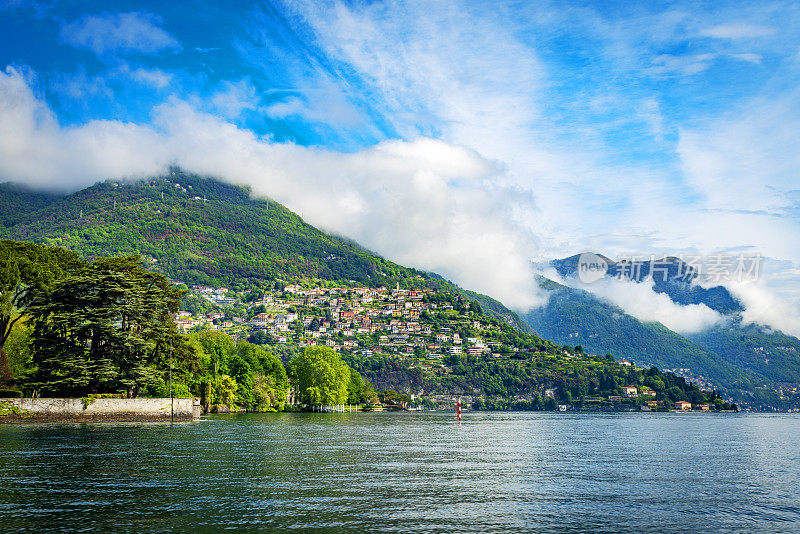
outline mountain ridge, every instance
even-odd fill
[[[741,316],[742,306],[723,286],[701,288],[694,283],[696,275],[680,279],[676,274],[687,269],[679,264],[681,258],[667,257],[657,262],[665,260],[668,267],[663,284],[654,283],[654,291],[665,294],[674,302],[681,305],[703,303],[720,313],[724,320],[718,325],[695,334],[679,334],[658,323],[642,321],[624,312],[619,306],[586,290],[560,284],[540,276],[537,281],[550,297],[547,306],[522,315],[522,319],[541,335],[558,343],[580,344],[594,353],[609,352],[643,365],[654,364],[662,368],[673,369],[698,382],[724,388],[734,395],[755,395],[754,404],[779,405],[785,401],[781,393],[785,388],[796,389],[800,382],[800,339],[763,326],[745,324]],[[552,261],[549,265],[565,278],[578,278],[577,264],[580,254]],[[650,272],[646,267],[628,272],[639,273],[631,277],[632,281],[650,283]],[[609,278],[617,276],[616,268],[622,263],[611,260],[605,276]],[[608,257],[597,255],[607,261]]]
[[[173,169],[165,176],[127,181],[107,180],[70,194],[59,195],[33,190],[19,184],[0,183],[0,206],[10,206],[0,228],[0,237],[63,247],[73,250],[88,258],[109,255],[142,255],[153,269],[184,283],[230,287],[236,289],[256,287],[278,280],[288,283],[315,279],[323,283],[340,282],[374,287],[399,285],[408,288],[445,285],[470,300],[476,300],[491,314],[528,333],[533,330],[513,312],[491,297],[464,289],[436,274],[405,267],[385,259],[349,239],[320,231],[274,200],[251,197],[249,189]],[[35,209],[22,209],[26,205]]]
[[[547,306],[519,315],[493,298],[463,289],[438,275],[401,266],[371,253],[353,241],[321,232],[275,201],[252,198],[248,189],[175,170],[164,176],[130,182],[109,180],[69,195],[50,195],[7,184],[0,184],[0,203],[17,206],[8,212],[0,229],[0,237],[63,246],[88,258],[110,255],[140,254],[153,269],[185,283],[242,289],[306,281],[324,285],[338,283],[376,287],[444,287],[470,301],[477,301],[486,312],[521,330],[564,345],[580,345],[595,354],[609,353],[638,363],[669,369],[688,369],[688,376],[713,386],[720,386],[741,392],[760,382],[791,381],[796,375],[791,349],[781,352],[794,338],[768,343],[774,353],[766,356],[767,363],[754,361],[748,343],[758,337],[752,330],[743,343],[734,330],[721,333],[714,338],[682,336],[657,323],[644,323],[597,297],[542,278],[537,281],[552,295]],[[579,256],[561,259],[561,270],[572,269]],[[789,373],[771,373],[770,365],[784,363]],[[679,295],[681,287],[675,284],[664,289],[669,295]],[[732,309],[723,293],[718,309]],[[30,198],[29,210],[18,205]]]

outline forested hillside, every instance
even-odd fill
[[[746,386],[752,377],[731,365],[718,355],[690,341],[656,322],[643,322],[625,313],[621,308],[598,298],[586,291],[567,287],[544,278],[539,277],[540,285],[549,292],[550,297],[547,305],[523,315],[523,319],[543,336],[558,342],[581,345],[590,352],[607,352],[639,362],[666,368],[689,368],[698,376],[710,377],[719,384],[733,388]]]
[[[289,282],[313,278],[331,281],[349,281],[368,286],[400,284],[405,287],[424,285],[427,278],[424,273],[402,267],[368,252],[353,242],[321,232],[278,203],[268,200],[251,198],[246,189],[176,172],[168,177],[134,182],[104,182],[64,197],[42,197],[29,193],[25,201],[36,198],[29,210],[9,209],[1,232],[3,237],[65,247],[85,257],[139,254],[155,263],[154,268],[171,277],[188,283],[243,288],[278,279]],[[19,187],[4,184],[0,192],[0,205],[18,205]]]
[[[269,326],[270,314],[263,312],[248,326],[219,325],[194,330],[187,335],[180,333],[174,318],[183,291],[163,276],[145,269],[137,257],[99,258],[87,263],[68,250],[0,239],[0,328],[0,395],[82,396],[138,396],[193,395],[212,409],[278,410],[293,402],[289,395],[291,377],[297,402],[306,407],[351,403],[370,407],[378,402],[376,392],[362,378],[361,371],[382,388],[384,402],[408,398],[389,387],[424,397],[426,404],[451,406],[462,395],[477,408],[552,410],[562,401],[582,410],[682,409],[681,400],[700,410],[733,409],[714,392],[703,391],[672,374],[636,368],[611,357],[586,354],[581,347],[561,347],[484,314],[480,306],[444,290],[335,289],[316,288],[303,291],[295,287],[291,305],[278,295],[262,296],[262,301],[293,309],[290,328],[285,328],[286,314]],[[286,335],[283,342],[269,343],[272,331]],[[274,354],[290,355],[285,366]],[[362,340],[374,346],[369,350],[359,348]],[[245,341],[247,331],[256,343]]]
[[[461,289],[441,277],[401,266],[371,253],[352,241],[320,231],[277,202],[251,197],[247,189],[175,170],[167,176],[132,182],[107,181],[66,196],[33,191],[16,184],[0,183],[0,237],[63,247],[88,258],[113,255],[141,255],[151,269],[188,285],[198,284],[242,290],[272,286],[274,282],[289,283],[301,282],[346,284],[376,287],[446,287],[480,303],[491,314],[525,331],[532,331],[517,315],[490,297]]]

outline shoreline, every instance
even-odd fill
[[[94,398],[20,398],[0,399],[0,423],[51,422],[119,422],[152,421],[156,422],[189,421],[199,418],[201,410],[197,399],[191,398]]]

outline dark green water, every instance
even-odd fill
[[[451,413],[399,414],[278,414],[213,416],[191,424],[101,424],[0,426],[0,530],[6,532],[168,532],[271,531],[520,532],[800,532],[800,417],[789,415],[639,414],[546,414],[466,413],[460,427]]]

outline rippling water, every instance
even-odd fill
[[[800,532],[800,417],[788,415],[674,414],[550,414],[466,413],[460,427],[451,413],[385,414],[265,414],[214,416],[189,424],[100,424],[0,426],[0,526],[4,532],[150,532],[183,531],[192,532],[306,530],[426,532]]]

